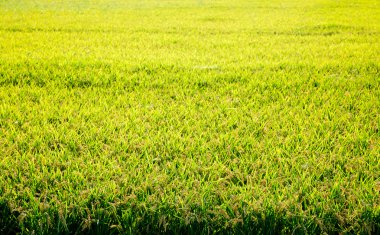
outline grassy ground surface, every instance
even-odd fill
[[[268,1],[186,0],[182,1],[92,0],[71,1],[27,0],[0,0],[0,233],[129,233],[164,232],[211,233],[215,232],[308,233],[380,233],[380,223],[380,1],[319,0],[305,1]]]

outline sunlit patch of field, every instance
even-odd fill
[[[376,1],[245,1],[207,0],[164,1],[104,0],[56,1],[40,0],[28,1],[2,0],[0,4],[0,233],[145,233],[149,232],[200,233],[230,232],[235,233],[380,233],[380,224],[380,4]]]

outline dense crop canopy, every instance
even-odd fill
[[[60,233],[73,232],[108,233],[184,232],[207,233],[231,231],[235,233],[318,233],[325,232],[378,233],[380,228],[380,5],[378,1],[331,1],[327,0],[295,1],[186,0],[182,1],[134,0],[51,1],[47,0],[1,0],[0,5],[0,233]]]

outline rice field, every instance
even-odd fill
[[[145,234],[149,233],[188,234],[232,233],[239,234],[380,234],[380,2],[375,0],[306,0],[234,0],[161,0],[0,0],[0,234]]]

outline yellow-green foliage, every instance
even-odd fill
[[[114,233],[158,232],[195,233],[231,232],[236,233],[319,233],[324,232],[379,233],[380,219],[380,42],[380,1],[287,0],[283,1],[178,0],[98,0],[62,1],[40,0],[0,0],[0,233],[65,233],[69,232]]]

